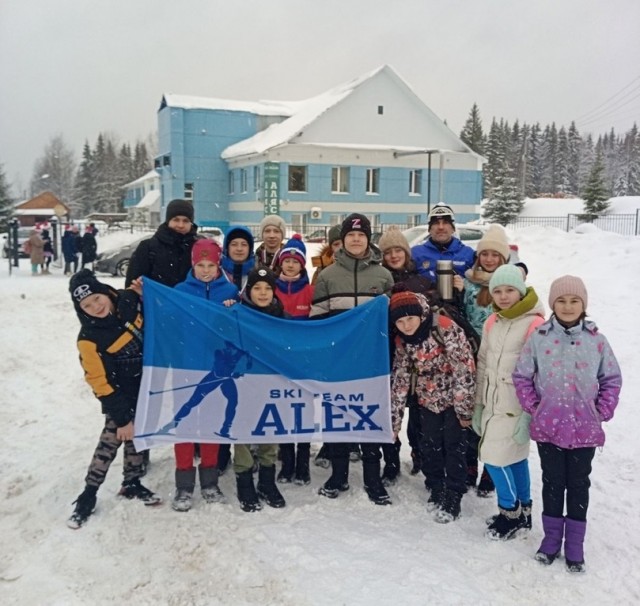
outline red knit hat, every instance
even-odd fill
[[[212,262],[217,265],[219,265],[222,252],[220,246],[213,240],[203,238],[197,240],[193,245],[191,257],[192,261],[192,265],[196,265],[199,261],[207,260]]]

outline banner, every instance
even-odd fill
[[[144,284],[144,336],[143,373],[135,421],[135,445],[138,451],[159,444],[186,442],[258,444],[320,441],[333,442],[392,442],[390,405],[387,297],[381,296],[366,304],[328,319],[301,321],[276,318],[236,304],[229,308],[169,288],[146,278]]]

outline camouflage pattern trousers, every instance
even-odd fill
[[[109,416],[105,414],[105,424],[101,434],[85,479],[86,485],[98,487],[104,482],[108,471],[117,454],[119,448],[123,442],[116,437],[117,425]],[[141,477],[142,473],[143,454],[136,451],[132,441],[124,441],[123,480],[125,482]]]

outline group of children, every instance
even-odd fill
[[[340,313],[385,293],[390,296],[389,311],[392,343],[391,408],[394,435],[399,434],[407,401],[416,403],[421,465],[429,495],[427,506],[438,522],[446,523],[460,517],[462,495],[466,492],[465,429],[471,427],[480,436],[479,455],[496,487],[499,512],[488,521],[487,537],[508,540],[520,529],[532,527],[528,456],[530,435],[538,444],[543,474],[543,540],[535,559],[550,565],[564,546],[567,568],[575,572],[584,570],[583,548],[591,464],[596,447],[605,443],[601,423],[612,418],[621,387],[621,373],[607,340],[586,317],[587,291],[579,277],[563,276],[552,283],[549,300],[552,316],[544,322],[544,308],[533,288],[526,286],[521,269],[505,262],[483,273],[482,286],[490,297],[482,299],[489,311],[482,325],[482,337],[477,364],[463,330],[450,318],[431,309],[428,297],[400,282],[393,287],[394,277],[382,264],[382,255],[370,244],[371,229],[366,217],[353,213],[340,226],[341,249],[335,254],[334,263],[323,269],[313,289],[306,271],[306,248],[298,236],[282,244],[284,233],[279,217],[265,217],[265,228],[276,227],[281,247],[266,246],[260,252],[263,262],[253,256],[253,237],[245,227],[233,227],[227,233],[222,249],[212,240],[195,239],[191,247],[191,270],[175,288],[225,306],[239,303],[269,315],[297,320]],[[120,494],[153,506],[161,499],[141,484],[141,456],[133,447],[133,420],[142,367],[142,316],[139,309],[144,279],[130,279],[128,289],[119,292],[99,282],[91,272],[84,270],[71,277],[70,290],[81,324],[78,346],[85,375],[102,405],[106,423],[69,525],[79,528],[95,509],[97,491],[120,444],[125,443],[124,481]],[[263,444],[253,451],[248,445],[234,445],[233,467],[242,510],[259,511],[262,501],[273,507],[285,507],[285,500],[276,485],[277,444]],[[177,511],[189,511],[196,482],[195,445],[176,443],[176,491],[172,506]],[[309,484],[309,444],[288,444],[279,446],[281,466],[277,482]],[[198,470],[203,500],[211,503],[225,500],[218,485],[220,445],[201,444]],[[381,445],[363,445],[363,471],[366,493],[375,504],[386,505],[391,502],[380,473]],[[318,492],[333,499],[348,488],[348,445],[327,444],[333,474]],[[257,487],[253,477],[256,464],[258,469]]]

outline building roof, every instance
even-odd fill
[[[152,190],[147,192],[143,197],[133,208],[139,209],[150,208],[157,204],[160,198],[160,190]]]
[[[135,180],[130,182],[123,186],[123,188],[127,188],[136,186],[141,185],[146,182],[160,177],[159,173],[155,169],[151,169],[151,170]]]
[[[245,112],[265,116],[280,116],[287,117],[293,115],[298,109],[302,102],[273,101],[267,100],[254,102],[222,99],[174,94],[168,93],[163,96],[159,110],[168,107],[187,109],[200,109]]]
[[[50,191],[45,191],[30,199],[15,206],[16,214],[45,214],[43,213],[28,212],[30,211],[41,210],[45,210],[49,212],[49,214],[53,214],[53,209],[58,205],[62,205],[68,213],[69,208],[64,204]]]

